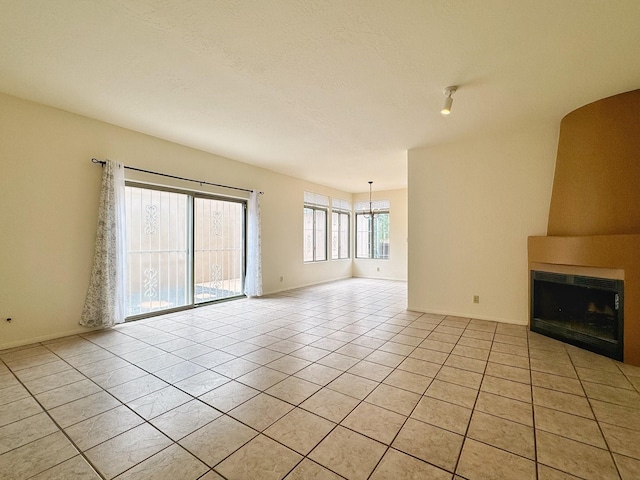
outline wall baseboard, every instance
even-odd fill
[[[400,278],[386,277],[374,276],[358,275],[354,275],[350,278],[358,278],[378,280],[382,280],[395,281],[407,283],[409,281],[405,278]]]
[[[341,277],[337,277],[333,279],[326,280],[318,282],[313,282],[299,285],[295,286],[289,286],[285,288],[263,292],[263,296],[273,295],[284,292],[301,288],[324,284],[342,280],[353,278],[355,278],[351,276],[345,276]]]
[[[480,320],[493,321],[500,323],[510,324],[517,325],[528,325],[528,322],[519,322],[512,319],[507,319],[503,318],[484,315],[470,315],[467,313],[446,311],[442,310],[426,309],[420,307],[408,305],[407,310],[418,312],[421,313],[441,315],[450,316],[454,316],[464,318],[468,318]]]
[[[89,333],[95,331],[102,330],[102,328],[96,328],[78,327],[80,328],[59,333],[46,335],[17,341],[4,344],[0,344],[0,351],[3,350],[15,348],[48,341],[76,335]]]

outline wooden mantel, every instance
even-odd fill
[[[578,267],[585,267],[599,269],[615,269],[623,271],[625,295],[624,308],[624,362],[640,366],[640,234],[627,235],[562,236],[542,236],[528,237],[528,249],[529,271],[539,269],[538,264]]]

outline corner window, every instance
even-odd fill
[[[327,260],[327,219],[329,200],[327,196],[305,192],[304,200],[303,244],[304,262],[310,262],[323,261]]]
[[[389,201],[375,201],[370,206],[369,202],[358,202],[356,205],[356,258],[389,259],[389,249],[390,245],[389,236]]]

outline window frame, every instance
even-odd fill
[[[350,244],[351,232],[351,212],[341,209],[333,208],[331,213],[332,217],[332,228],[331,232],[332,236],[332,243],[331,260],[343,260],[351,258]],[[342,242],[342,233],[343,219],[346,219],[346,241]],[[334,220],[333,222],[334,215],[337,215],[338,221],[338,227],[336,231],[334,231]],[[337,243],[337,257],[334,257],[334,239]],[[345,249],[347,253],[343,253]]]
[[[240,204],[243,209],[241,233],[242,241],[241,279],[242,279],[241,291],[244,292],[244,282],[246,273],[247,253],[247,232],[248,218],[247,199],[236,197],[230,197],[164,185],[159,185],[131,180],[125,180],[125,187],[180,194],[187,196],[186,215],[187,244],[186,261],[188,283],[187,288],[187,303],[183,305],[159,310],[154,310],[125,317],[125,322],[134,321],[186,310],[234,299],[245,297],[244,293],[238,295],[205,301],[196,302],[195,295],[195,222],[194,215],[196,198],[210,200],[221,201]]]
[[[312,211],[313,224],[312,225],[312,260],[305,259],[306,242],[306,238],[303,238],[303,263],[311,263],[327,261],[328,256],[327,247],[328,243],[327,239],[328,231],[328,208],[323,206],[309,204],[305,203],[303,211],[305,217],[307,209],[308,210]],[[317,212],[321,212],[324,213],[324,234],[321,238],[324,243],[324,258],[318,258],[318,243]],[[306,234],[306,227],[303,226],[303,230]]]
[[[355,225],[355,259],[390,260],[390,240],[388,243],[387,251],[385,256],[380,255],[379,249],[375,248],[375,242],[379,228],[377,219],[383,215],[387,216],[387,223],[390,224],[390,209],[388,200],[377,202],[379,207],[372,212],[361,210],[356,210],[355,214],[356,218]],[[367,217],[369,227],[367,231],[367,240],[368,245],[365,254],[368,256],[360,256],[359,239],[362,230],[357,229],[359,224],[358,220],[363,217]]]

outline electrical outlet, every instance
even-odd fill
[[[479,295],[474,295],[473,298],[473,303],[479,304],[478,303],[480,302],[480,298]]]

